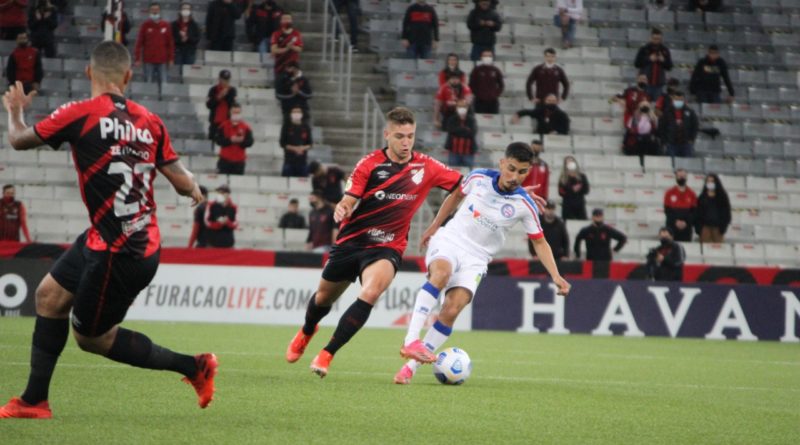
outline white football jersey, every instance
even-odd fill
[[[450,242],[488,261],[502,248],[508,231],[516,222],[521,222],[531,240],[544,237],[539,220],[537,206],[524,189],[519,186],[514,192],[503,192],[498,187],[499,171],[487,169],[478,169],[471,172],[462,183],[461,190],[466,196],[452,219],[436,233],[437,237],[441,236]]]

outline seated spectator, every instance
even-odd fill
[[[643,101],[628,121],[625,122],[626,128],[626,132],[623,142],[623,153],[626,155],[636,155],[640,157],[640,165],[644,166],[644,155],[659,155],[658,125],[658,121],[652,108],[649,101]]]
[[[525,110],[519,110],[512,116],[511,123],[518,124],[521,116],[530,116],[536,123],[536,127],[535,132],[542,136],[549,134],[559,134],[564,135],[569,134],[570,128],[570,119],[566,113],[558,107],[558,100],[556,96],[552,94],[547,96],[544,103],[539,103],[533,109]]]
[[[246,156],[246,149],[253,145],[254,141],[252,131],[249,125],[242,120],[241,110],[241,106],[237,104],[233,104],[230,109],[230,114],[229,119],[221,124],[216,135],[216,142],[220,147],[219,157],[217,165],[217,172],[220,174],[243,175],[245,170]]]
[[[706,57],[699,59],[692,73],[690,84],[690,93],[696,96],[698,103],[721,103],[721,86],[723,80],[728,92],[728,102],[732,102],[735,96],[735,92],[730,78],[726,61],[720,57],[719,48],[715,45],[710,45]]]
[[[199,186],[200,190],[205,200],[197,205],[194,210],[193,225],[188,244],[188,248],[203,248],[207,247],[207,228],[205,224],[205,213],[208,202],[208,189],[204,186]]]
[[[115,40],[126,46],[128,45],[128,41],[127,37],[134,23],[129,18],[124,10],[121,13],[120,23],[116,30]],[[106,23],[113,27],[116,26],[117,16],[106,11],[104,11],[101,16],[101,31],[105,33]]]
[[[455,53],[450,53],[447,57],[445,66],[439,73],[438,79],[439,79],[438,85],[440,87],[446,83],[447,83],[450,73],[456,73],[460,78],[461,84],[466,84],[466,78],[465,74],[459,67],[459,58]]]
[[[54,31],[58,26],[58,13],[55,7],[51,4],[49,0],[37,0],[35,7],[30,10],[28,21],[28,26],[30,30],[30,39],[33,47],[37,48],[45,57],[50,58],[56,57],[55,39]]]
[[[621,93],[612,98],[611,101],[622,104],[624,108],[623,125],[627,123],[642,102],[648,100],[646,89],[647,89],[647,76],[644,74],[638,74],[636,85],[631,86]]]
[[[289,62],[283,72],[279,73],[276,79],[276,87],[275,91],[276,97],[280,100],[283,117],[283,121],[287,120],[290,112],[293,108],[298,107],[302,109],[305,121],[310,120],[310,109],[308,102],[312,95],[311,85],[308,79],[306,78],[296,62]]]
[[[470,31],[470,36],[472,44],[471,59],[473,62],[477,61],[482,57],[484,51],[489,51],[493,56],[496,39],[496,34],[502,29],[502,18],[491,6],[490,0],[479,0],[475,8],[471,10],[467,18],[467,26]]]
[[[13,85],[17,81],[22,82],[25,94],[39,90],[44,75],[41,54],[38,50],[30,45],[27,33],[23,32],[16,35],[17,46],[7,58],[6,75],[9,85]]]
[[[248,33],[248,39],[253,45],[254,50],[259,52],[262,63],[266,60],[266,55],[270,52],[271,42],[271,38],[274,33],[280,26],[281,17],[284,11],[278,6],[274,0],[264,0],[263,2],[252,7],[247,16],[246,22]]]
[[[426,59],[430,58],[431,50],[436,50],[439,39],[439,19],[433,6],[426,4],[426,0],[418,0],[407,8],[402,24],[401,43],[406,50],[408,57],[416,59]]]
[[[307,240],[307,249],[317,253],[324,253],[330,250],[338,234],[338,226],[334,220],[334,211],[332,207],[327,205],[320,190],[314,190],[309,197],[309,202],[311,209],[309,216],[309,234]]]
[[[695,231],[700,237],[701,243],[719,243],[724,242],[724,236],[732,219],[730,201],[727,193],[717,174],[708,174],[705,179],[704,186],[698,201],[697,209],[694,220],[695,227]]]
[[[463,166],[472,169],[474,164],[474,156],[477,151],[477,144],[476,140],[477,126],[474,116],[469,111],[468,104],[462,99],[457,102],[456,113],[448,118],[444,125],[444,129],[447,133],[447,138],[445,144],[445,148],[449,153],[448,165],[452,166]]]
[[[562,219],[566,220],[570,219],[583,220],[587,219],[585,196],[589,194],[590,190],[590,185],[587,177],[580,169],[576,160],[573,156],[565,156],[562,171],[558,183],[558,188],[559,194],[562,198]]]
[[[524,180],[522,184],[522,188],[529,187],[535,187],[534,192],[547,201],[549,193],[549,179],[550,171],[548,165],[540,156],[543,151],[543,146],[541,140],[533,140],[531,143],[531,149],[533,153],[533,158],[529,173]]]
[[[238,227],[237,214],[238,209],[230,197],[231,191],[227,185],[220,185],[215,191],[213,198],[207,203],[204,221],[207,228],[206,237],[208,247],[215,248],[231,248],[235,245],[234,232]]]
[[[26,32],[28,0],[5,0],[0,3],[0,40],[15,40],[18,34]]]
[[[322,193],[322,197],[327,204],[332,207],[339,203],[343,196],[342,182],[345,176],[345,172],[335,166],[325,166],[317,161],[312,161],[309,165],[309,174],[312,175],[312,190],[318,190]]]
[[[478,66],[473,69],[470,75],[469,86],[474,93],[475,97],[474,102],[474,109],[475,113],[488,114],[499,114],[499,99],[504,90],[503,72],[494,65],[493,54],[490,50],[485,50],[481,55],[481,60]],[[483,1],[488,4],[488,0]]]
[[[456,110],[456,105],[459,100],[463,100],[469,105],[472,101],[473,95],[470,87],[461,83],[461,77],[456,73],[450,73],[448,82],[440,87],[435,98],[434,105],[434,125],[438,128],[442,128],[442,124],[446,122],[449,117],[455,114]]]
[[[659,119],[667,112],[673,110],[672,95],[678,91],[680,91],[680,80],[673,78],[668,78],[666,85],[666,92],[661,94],[655,103],[655,114]]]
[[[655,101],[659,97],[666,82],[667,72],[671,70],[673,66],[670,50],[663,43],[663,34],[661,30],[657,28],[652,28],[650,42],[641,47],[638,52],[634,63],[635,67],[639,69],[639,73],[647,75],[648,83],[646,90],[647,94],[651,101]]]
[[[666,151],[668,156],[675,157],[692,157],[694,144],[699,128],[699,120],[696,113],[686,103],[684,95],[681,91],[677,91],[671,96],[673,107],[661,117],[659,125],[659,131],[662,139],[666,145]]]
[[[722,0],[689,0],[689,4],[688,7],[690,11],[705,12],[718,12],[721,8],[722,4]]]
[[[554,17],[554,26],[561,28],[562,42],[562,48],[567,49],[573,47],[574,43],[577,23],[582,19],[583,11],[583,0],[557,0],[556,5],[557,14]]]
[[[304,45],[302,35],[293,25],[293,19],[291,14],[284,12],[280,19],[280,29],[273,32],[271,39],[271,53],[275,59],[274,66],[274,71],[276,75],[286,70],[290,62],[299,63],[301,53]]]
[[[26,242],[30,243],[32,241],[29,232],[27,224],[27,213],[25,205],[22,202],[15,199],[15,185],[7,184],[3,186],[3,196],[0,202],[0,241],[20,241],[20,230],[22,231]]]
[[[313,145],[312,130],[303,117],[303,110],[298,106],[291,109],[289,121],[284,121],[281,130],[280,141],[280,145],[284,150],[284,163],[282,169],[282,176],[287,177],[304,177],[308,175],[307,158],[307,154]]]
[[[196,58],[196,52],[200,39],[200,27],[194,19],[192,15],[192,7],[190,3],[183,2],[181,6],[179,18],[171,23],[173,39],[175,46],[175,53],[174,60],[177,65],[191,65],[195,64]]]
[[[547,48],[544,52],[544,56],[545,62],[533,68],[526,82],[526,93],[529,100],[535,104],[538,104],[544,101],[546,97],[552,94],[558,99],[559,95],[559,84],[563,87],[560,96],[562,100],[566,100],[568,96],[570,85],[566,73],[561,67],[556,64],[556,50],[552,48]]]
[[[563,220],[557,217],[555,213],[556,205],[554,201],[548,200],[541,217],[540,222],[541,228],[545,238],[552,249],[553,257],[557,260],[568,260],[570,249],[569,237],[566,225]],[[538,257],[534,249],[532,240],[529,240],[528,245],[530,253],[534,261],[538,261]],[[538,194],[538,191],[534,191]]]
[[[581,229],[575,240],[574,250],[576,259],[581,258],[580,252],[582,242],[586,242],[586,260],[593,261],[611,261],[613,258],[611,247],[611,241],[616,240],[617,242],[613,250],[616,254],[623,248],[627,241],[627,237],[623,233],[612,227],[604,223],[604,211],[600,208],[595,208],[592,212],[592,224]]]
[[[668,190],[664,196],[664,209],[666,220],[666,227],[669,228],[675,240],[690,242],[692,239],[692,233],[694,226],[694,219],[697,207],[697,197],[695,193],[687,184],[687,172],[683,169],[678,169],[675,171],[676,185]]]
[[[242,8],[231,0],[214,0],[209,3],[207,10],[205,29],[206,37],[209,42],[208,49],[216,51],[232,51],[235,38],[235,22],[241,17]]]
[[[299,200],[293,197],[289,202],[287,212],[282,215],[279,222],[279,228],[284,229],[302,229],[306,228],[306,222],[304,217],[299,212]]]
[[[648,276],[651,280],[658,281],[677,281],[679,282],[683,280],[683,267],[685,260],[685,252],[682,246],[673,239],[671,231],[668,227],[662,227],[659,232],[660,245],[650,250],[647,255],[646,259],[647,263]]]
[[[220,125],[228,119],[230,108],[236,101],[237,95],[237,89],[230,85],[231,72],[224,68],[219,74],[218,83],[210,88],[207,96],[206,107],[210,110],[209,117],[209,137],[212,141],[216,140],[216,134]]]
[[[138,34],[134,52],[135,56],[134,60],[136,65],[144,64],[144,72],[145,82],[166,83],[168,78],[167,68],[174,63],[175,47],[172,35],[172,29],[170,23],[161,18],[159,3],[151,3],[149,9],[149,19],[142,24]]]

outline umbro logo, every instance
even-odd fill
[[[376,174],[379,179],[383,180],[387,178],[391,175],[388,171],[382,170],[376,172]]]

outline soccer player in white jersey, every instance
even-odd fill
[[[455,320],[464,307],[470,303],[491,259],[503,246],[507,232],[515,223],[522,223],[535,248],[537,255],[558,288],[558,295],[567,296],[571,286],[559,273],[550,247],[545,239],[539,222],[537,205],[520,185],[530,170],[533,154],[527,143],[515,142],[507,147],[504,158],[499,161],[499,170],[482,169],[474,170],[463,182],[460,188],[448,196],[431,224],[422,236],[422,247],[427,245],[426,264],[428,271],[428,280],[418,292],[401,355],[409,360],[395,376],[394,383],[407,385],[422,362],[427,363],[435,361],[434,352],[443,345],[451,333]],[[419,334],[442,292],[445,297],[437,320],[420,341]],[[457,207],[457,212],[445,227],[440,228]],[[426,355],[419,352],[423,348],[430,352]]]

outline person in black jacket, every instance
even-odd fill
[[[308,122],[310,118],[310,110],[308,101],[312,96],[312,92],[310,83],[301,70],[297,62],[288,62],[284,71],[278,74],[275,91],[276,97],[280,100],[284,121],[288,120],[290,111],[297,106],[303,111],[303,118],[304,122]]]
[[[719,11],[722,5],[722,0],[689,0],[688,7],[690,11],[713,12]]]
[[[712,173],[706,176],[703,189],[699,198],[694,221],[696,233],[700,236],[701,243],[720,243],[724,241],[724,236],[732,219],[730,202],[729,197],[718,175]]]
[[[685,260],[685,252],[682,246],[673,240],[672,231],[667,227],[662,227],[659,232],[660,245],[650,250],[647,255],[646,259],[646,263],[649,279],[656,281],[677,281],[679,282],[683,280],[683,267]]]
[[[254,50],[259,52],[262,62],[265,61],[270,51],[270,43],[272,34],[279,28],[280,19],[283,14],[283,9],[278,6],[274,0],[266,0],[261,3],[252,7],[246,20],[246,27],[248,31],[248,40],[253,44]]]
[[[208,192],[207,188],[201,185],[199,188],[204,198],[204,202],[199,203],[195,208],[193,212],[193,225],[188,244],[188,248],[203,248],[207,247],[207,243],[206,236],[207,228],[205,224],[205,212],[207,204]]]
[[[472,169],[474,164],[474,156],[477,150],[476,136],[477,132],[477,125],[474,117],[470,112],[466,101],[462,99],[457,102],[456,109],[456,113],[449,117],[445,123],[444,128],[447,133],[447,138],[445,144],[445,148],[449,153],[448,165],[452,166],[464,166]]]
[[[653,28],[651,32],[651,37],[650,42],[640,48],[637,54],[634,65],[639,69],[639,73],[647,75],[648,83],[646,90],[651,101],[656,101],[661,93],[667,77],[666,73],[672,69],[673,65],[670,51],[667,47],[663,45],[663,35],[661,30],[657,28]]]
[[[209,43],[208,49],[219,51],[232,51],[235,37],[235,21],[239,19],[242,13],[238,5],[231,0],[213,0],[209,5],[207,11],[205,32]]]
[[[690,93],[694,95],[699,103],[721,103],[721,86],[723,80],[728,92],[728,101],[732,102],[735,96],[735,92],[730,78],[727,63],[720,57],[719,48],[715,45],[710,45],[708,51],[707,56],[703,58],[699,59],[692,73],[690,84]]]
[[[488,50],[494,54],[494,49],[496,41],[496,33],[500,31],[502,26],[502,20],[499,14],[491,8],[490,0],[480,0],[477,5],[469,14],[467,18],[467,25],[470,31],[472,45],[471,56],[471,61],[476,61],[480,60],[482,52]]]
[[[592,211],[592,224],[583,228],[576,237],[574,246],[575,258],[580,258],[580,252],[581,242],[586,242],[586,260],[595,261],[611,261],[613,258],[611,248],[611,241],[616,239],[617,243],[612,251],[619,252],[627,242],[627,238],[623,233],[604,223],[604,214],[603,209],[597,208]]]
[[[426,0],[417,0],[416,3],[410,5],[406,11],[402,25],[401,43],[406,49],[408,57],[413,58],[429,59],[432,49],[436,50],[439,39],[439,30],[438,17],[433,6],[426,4]]]
[[[662,115],[658,127],[662,141],[666,144],[666,151],[669,156],[673,157],[692,157],[694,144],[699,128],[699,120],[696,113],[691,108],[686,105],[685,96],[681,91],[677,91],[671,96],[672,102],[672,108]]]
[[[218,84],[210,88],[207,96],[206,107],[210,110],[209,117],[209,137],[212,141],[216,139],[216,134],[219,127],[222,123],[228,120],[230,109],[236,101],[237,93],[237,89],[230,85],[231,74],[229,70],[220,70]]]
[[[193,65],[196,60],[196,54],[197,46],[200,40],[200,28],[192,16],[192,8],[191,4],[183,2],[181,6],[179,18],[171,24],[175,49],[175,54],[174,63],[178,65]]]
[[[538,104],[535,108],[527,110],[518,110],[512,117],[511,122],[516,125],[522,116],[528,116],[535,120],[537,125],[535,132],[542,136],[548,134],[559,134],[564,135],[569,134],[570,128],[570,119],[566,113],[558,107],[558,99],[553,93],[546,97],[544,104]]]
[[[287,212],[282,215],[279,222],[279,228],[284,229],[303,229],[307,227],[305,218],[299,213],[299,202],[297,198],[292,198],[289,202]]]
[[[56,9],[48,0],[38,0],[34,8],[30,10],[29,15],[28,24],[32,46],[36,48],[43,53],[44,57],[51,58],[56,57],[55,39],[54,32],[58,25],[58,17]]]
[[[238,227],[237,216],[237,207],[233,202],[230,196],[231,191],[228,186],[223,184],[216,189],[214,194],[206,207],[206,211],[204,221],[207,228],[206,235],[207,246],[213,248],[230,248],[235,245],[234,232]]]
[[[585,196],[590,193],[590,187],[588,179],[580,169],[574,156],[565,156],[562,171],[558,183],[558,191],[563,200],[562,203],[562,219],[566,220],[568,219],[587,220]]]
[[[567,260],[569,256],[570,250],[569,235],[564,221],[557,217],[555,213],[556,205],[553,200],[548,200],[541,218],[540,223],[545,238],[553,251],[553,257],[558,260]],[[539,260],[534,249],[532,240],[529,240],[528,246],[530,253],[534,260]]]
[[[303,111],[301,107],[295,105],[290,112],[290,119],[284,121],[281,130],[280,141],[280,145],[284,150],[284,161],[282,171],[282,176],[287,177],[303,177],[308,176],[307,153],[313,145],[312,130],[306,121],[303,116]]]

